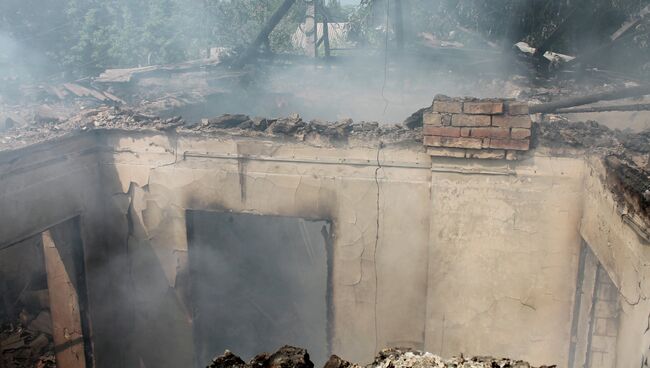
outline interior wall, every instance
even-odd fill
[[[650,366],[650,304],[648,297],[650,290],[650,245],[639,236],[631,226],[624,222],[624,218],[621,214],[627,210],[618,203],[607,186],[607,173],[599,159],[593,157],[589,159],[590,169],[585,177],[584,213],[579,230],[602,264],[603,268],[616,286],[620,302],[619,328],[617,332],[616,367],[645,367]]]

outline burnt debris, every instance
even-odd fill
[[[314,366],[310,359],[308,352],[304,349],[294,347],[286,345],[282,347],[273,354],[265,353],[259,354],[253,358],[250,362],[246,363],[239,357],[227,350],[224,354],[215,358],[207,368],[313,368]]]
[[[20,314],[20,319],[0,326],[0,367],[7,368],[56,368],[56,363],[52,333],[51,319],[47,311],[40,312],[36,317],[25,311]]]
[[[509,368],[535,368],[527,362],[505,358],[481,357],[475,357],[467,358],[462,356],[449,359],[444,359],[433,354],[409,349],[395,348],[381,350],[371,364],[365,366],[365,368],[478,368],[490,368],[494,367]],[[247,363],[228,350],[222,355],[215,358],[207,368],[313,368],[313,364],[309,359],[309,355],[306,350],[285,345],[273,354],[264,353],[257,356]],[[363,366],[346,361],[336,355],[332,355],[323,368],[362,368]],[[537,367],[540,368],[553,368],[555,365]]]

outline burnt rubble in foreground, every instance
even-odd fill
[[[380,351],[372,363],[364,366],[346,361],[336,355],[332,355],[322,368],[445,368],[449,367],[462,368],[535,368],[527,362],[505,358],[481,357],[475,357],[467,358],[462,356],[449,359],[444,359],[433,354],[409,349],[397,348],[388,348]],[[259,354],[247,363],[239,357],[228,350],[214,359],[206,368],[313,368],[315,364],[311,362],[308,352],[304,349],[285,345],[273,354],[265,353]],[[552,368],[556,365],[536,367],[539,368]]]

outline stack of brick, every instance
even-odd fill
[[[516,159],[518,152],[528,151],[530,147],[532,121],[530,117],[527,103],[500,99],[450,98],[439,95],[435,97],[431,112],[424,113],[423,124],[424,145],[431,156],[445,157],[491,159]]]

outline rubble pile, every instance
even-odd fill
[[[0,149],[16,148],[23,145],[36,143],[75,133],[80,133],[96,130],[158,131],[173,132],[185,134],[228,134],[255,137],[277,137],[288,138],[320,144],[333,144],[346,141],[353,137],[360,139],[380,139],[385,142],[394,141],[416,143],[421,142],[421,129],[410,129],[402,125],[385,126],[375,122],[355,122],[350,119],[341,120],[336,122],[328,122],[316,120],[306,121],[296,114],[289,117],[272,119],[228,114],[213,118],[205,119],[198,123],[189,123],[179,116],[166,118],[145,114],[138,111],[117,107],[104,106],[85,110],[64,121],[50,121],[32,124],[26,127],[17,127],[0,134]]]
[[[365,368],[487,368],[534,368],[528,363],[523,361],[504,358],[480,357],[466,358],[462,356],[449,359],[444,359],[433,354],[407,349],[390,348],[381,351],[370,365],[365,366]],[[229,351],[215,358],[207,368],[313,368],[313,363],[309,360],[309,356],[306,350],[289,346],[285,346],[273,354],[260,354],[247,363]],[[361,365],[348,362],[333,354],[323,368],[362,368]],[[542,366],[538,368],[551,368],[556,366]]]
[[[313,368],[314,366],[310,359],[308,352],[304,349],[294,347],[286,345],[282,347],[276,352],[272,354],[266,353],[259,354],[252,359],[249,363],[245,363],[242,359],[226,349],[224,354],[215,358],[207,368]]]
[[[381,125],[377,122],[355,122],[351,119],[345,119],[334,122],[329,122],[318,120],[304,121],[297,113],[285,118],[271,119],[255,117],[250,117],[246,115],[223,115],[219,117],[210,119],[203,119],[201,123],[190,128],[195,131],[207,132],[228,129],[236,129],[248,134],[257,135],[288,136],[303,141],[308,141],[314,138],[326,139],[331,142],[344,141],[349,137],[380,138],[387,140],[410,140],[416,142],[420,140],[421,131],[412,129],[400,124],[391,126]]]
[[[0,328],[0,367],[5,368],[55,368],[56,364],[52,334],[51,320],[48,312],[43,311],[36,317],[25,316],[25,312],[21,313],[21,320],[11,323],[4,324]],[[34,320],[29,321],[30,317]]]

